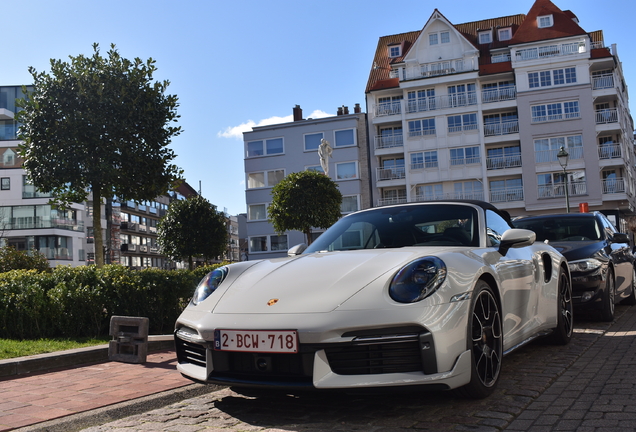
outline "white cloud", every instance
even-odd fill
[[[247,132],[251,131],[253,127],[264,126],[276,124],[292,122],[293,120],[293,115],[283,117],[275,116],[261,120],[257,123],[252,120],[250,120],[237,126],[228,127],[223,131],[217,133],[217,137],[228,138],[234,138],[239,140],[243,140],[243,132]],[[305,117],[315,119],[333,116],[333,115],[320,110],[315,110],[308,116]]]

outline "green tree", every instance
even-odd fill
[[[310,171],[289,174],[272,189],[272,201],[268,208],[269,219],[278,233],[293,230],[301,231],[306,235],[307,244],[311,244],[311,227],[326,229],[335,223],[341,216],[341,209],[342,195],[338,189],[337,184],[324,174]]]
[[[95,247],[95,261],[98,266],[103,266],[103,243],[101,225],[101,199],[116,196],[124,200],[141,201],[152,200],[172,189],[181,181],[182,170],[170,163],[176,156],[168,147],[172,137],[180,134],[182,128],[172,125],[179,117],[176,112],[177,96],[165,94],[169,81],[153,82],[153,74],[156,70],[155,61],[151,58],[146,61],[136,58],[132,61],[122,58],[113,44],[106,57],[101,57],[98,44],[93,44],[93,56],[70,56],[70,62],[51,59],[51,73],[37,72],[32,66],[28,69],[34,79],[33,90],[20,104],[23,109],[17,116],[20,125],[20,138],[24,140],[20,151],[29,180],[37,189],[52,193],[54,202],[64,206],[71,202],[84,202],[92,192]]]
[[[208,260],[222,255],[226,249],[228,238],[225,215],[199,194],[184,200],[178,200],[171,203],[165,215],[158,224],[158,241],[163,253],[174,260],[188,259],[190,271],[193,267],[193,257],[200,257]]]

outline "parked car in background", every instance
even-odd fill
[[[565,258],[552,247],[536,241],[534,232],[513,228],[508,215],[487,203],[475,201],[445,201],[373,208],[344,216],[309,246],[294,246],[286,258],[243,262],[225,266],[208,274],[200,283],[191,302],[176,322],[175,337],[179,372],[195,381],[222,385],[294,389],[362,389],[367,387],[424,386],[437,390],[457,389],[463,395],[478,398],[490,395],[499,379],[503,355],[539,336],[550,334],[555,343],[568,344],[573,330],[570,276]]]
[[[567,257],[572,278],[574,307],[575,311],[599,311],[602,321],[612,321],[614,317],[615,303],[622,302],[632,305],[636,304],[636,278],[634,257],[627,234],[618,232],[612,223],[600,211],[591,213],[565,214],[554,214],[520,218],[512,221],[516,227],[532,230],[537,234],[537,241],[545,241]]]

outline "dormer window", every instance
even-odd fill
[[[492,31],[488,30],[489,31],[480,31],[478,34],[479,40],[479,44],[487,44],[492,42]]]
[[[508,28],[503,28],[498,30],[498,37],[499,41],[504,41],[512,39],[512,31],[510,27],[506,27]]]
[[[537,23],[539,28],[543,28],[552,27],[553,25],[553,16],[551,15],[547,15],[543,16],[539,16],[537,19]]]
[[[393,58],[401,56],[401,44],[397,44],[393,45],[389,45],[388,48],[388,53],[390,58]]]

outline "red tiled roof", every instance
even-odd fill
[[[393,79],[388,78],[391,70],[390,65],[396,63],[403,61],[404,56],[408,51],[419,35],[421,31],[412,31],[412,32],[380,37],[371,69],[365,93],[368,93],[369,91],[399,86],[399,81],[397,78]],[[388,53],[387,46],[394,44],[402,44],[402,56],[395,58],[389,58]]]
[[[510,43],[515,44],[525,43],[587,34],[573,19],[574,15],[571,11],[564,12],[556,6],[549,0],[536,0],[528,13],[526,18],[522,23],[514,35]],[[550,27],[538,28],[537,17],[546,15],[553,15],[553,25]]]

